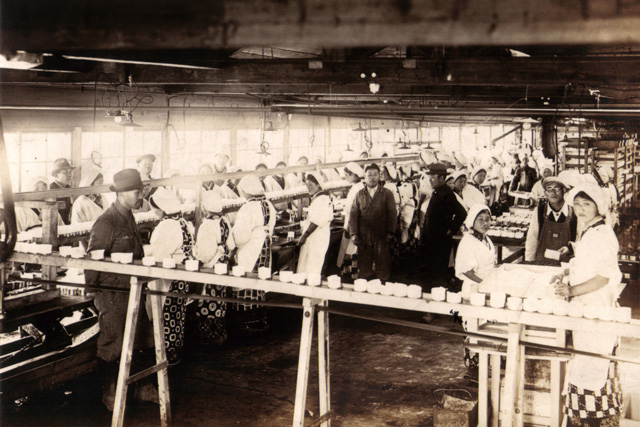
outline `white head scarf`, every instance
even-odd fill
[[[221,197],[213,191],[207,191],[203,192],[202,199],[201,203],[204,210],[210,213],[218,213],[222,212],[224,206]]]
[[[174,214],[180,211],[181,206],[180,201],[174,192],[162,187],[160,187],[155,191],[151,197],[152,204],[156,206],[166,214],[169,215]]]
[[[608,198],[604,190],[596,184],[592,183],[581,183],[577,185],[567,194],[566,201],[569,205],[573,206],[575,196],[580,193],[583,192],[589,196],[595,203],[597,207],[599,215],[606,217],[609,212],[609,207]]]
[[[352,173],[356,175],[361,178],[365,177],[364,176],[364,171],[362,167],[361,166],[354,162],[350,162],[346,164],[345,169],[349,170]]]
[[[486,211],[490,214],[492,214],[488,206],[480,203],[476,203],[471,206],[464,222],[464,225],[470,230],[472,230],[476,219],[479,214]]]
[[[251,196],[256,195],[262,195],[264,192],[264,188],[258,177],[251,175],[246,175],[242,177],[238,184],[238,189],[244,193]]]

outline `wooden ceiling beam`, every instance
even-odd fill
[[[497,0],[455,1],[429,0],[303,0],[292,2],[277,0],[202,1],[198,0],[118,0],[102,1],[68,0],[57,2],[46,0],[3,0],[0,4],[1,49],[7,51],[21,50],[41,52],[48,50],[78,49],[101,50],[134,49],[213,49],[252,46],[276,46],[280,45],[319,46],[325,48],[390,46],[450,46],[558,44],[617,44],[640,43],[640,3],[604,0],[547,0],[525,1]]]

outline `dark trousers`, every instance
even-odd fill
[[[391,265],[391,261],[389,244],[383,240],[379,240],[372,246],[361,244],[358,247],[358,277],[368,279],[376,277],[382,281],[385,281],[389,278]]]
[[[445,239],[440,239],[436,241],[425,241],[423,248],[423,257],[422,270],[424,273],[424,278],[421,284],[425,292],[430,292],[431,288],[443,286],[449,289],[450,285],[448,278],[448,268],[451,250],[452,250],[452,240],[450,237]]]

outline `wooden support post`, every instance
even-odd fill
[[[515,426],[520,427],[523,425],[523,405],[524,367],[524,347],[520,346],[520,341],[525,327],[521,324],[516,324],[510,323],[508,330],[508,340],[506,364],[506,371],[504,385],[504,392],[502,401],[502,405],[505,409],[507,415],[503,421],[502,426],[507,427]]]
[[[163,297],[160,295],[147,295],[151,302],[151,306],[156,364],[159,365],[166,362],[166,354],[164,340],[164,325],[162,311],[162,306]],[[164,368],[157,372],[161,425],[163,427],[171,426],[171,412],[168,373],[168,369]],[[156,291],[161,291],[158,280],[156,280],[148,283],[148,289]]]
[[[7,284],[7,263],[3,262],[4,263],[0,263],[0,319],[3,319],[5,317],[4,302],[5,288]]]
[[[319,415],[322,416],[329,413],[330,409],[330,368],[329,345],[329,313],[325,311],[318,311],[318,363],[319,385],[319,407],[320,411]],[[321,424],[322,427],[330,427],[330,418]],[[324,301],[319,305],[328,306],[328,301]]]
[[[314,314],[315,310],[315,304],[310,298],[303,298],[303,317],[297,377],[293,425],[295,427],[303,427],[306,405],[306,400],[308,381],[309,366],[312,342]]]
[[[53,251],[58,249],[58,207],[56,199],[52,200],[46,200],[47,204],[46,208],[41,209],[42,221],[42,243],[47,244],[52,244]],[[55,281],[57,280],[57,266],[42,265],[42,279],[46,280]],[[42,287],[47,290],[54,289],[56,285],[47,284],[43,284]]]
[[[134,345],[135,335],[141,300],[143,287],[138,281],[136,277],[131,277],[131,286],[128,303],[127,313],[119,369],[115,398],[112,420],[112,427],[122,427],[123,425],[127,391],[128,387],[127,381],[129,376]]]
[[[555,359],[550,361],[551,366],[550,379],[550,423],[551,427],[558,427],[561,425],[563,415],[562,390],[564,383],[564,370],[565,362]],[[566,331],[563,329],[556,329],[555,346],[562,347],[566,346]]]
[[[498,354],[490,354],[491,378],[491,406],[492,410],[491,423],[491,427],[499,427],[500,405],[500,398],[501,360],[501,356]]]

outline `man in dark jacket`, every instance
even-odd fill
[[[446,184],[447,169],[443,163],[432,163],[428,168],[429,182],[434,190],[427,208],[422,240],[425,255],[426,267],[426,280],[422,287],[427,291],[436,286],[447,286],[447,273],[450,256],[453,244],[453,235],[457,233],[467,214],[465,209],[458,201],[454,193]]]
[[[50,189],[55,189],[70,188],[70,184],[73,177],[73,170],[77,168],[72,166],[66,158],[60,158],[55,160],[51,174],[54,178],[54,180],[50,185]],[[72,202],[70,196],[59,198],[56,200],[63,203],[65,205],[58,210],[64,224],[70,224]]]
[[[387,280],[390,274],[390,253],[389,244],[393,239],[397,224],[397,212],[394,197],[391,191],[383,187],[380,183],[380,167],[376,164],[370,164],[365,169],[365,186],[356,195],[350,211],[349,228],[353,242],[358,248],[358,277],[368,279],[375,277],[383,281]]]
[[[105,256],[118,252],[133,253],[133,259],[141,259],[143,255],[142,242],[131,210],[140,207],[142,203],[143,185],[138,171],[134,169],[126,169],[114,174],[114,183],[110,189],[116,192],[116,201],[98,217],[91,229],[88,251],[105,250]],[[115,393],[115,381],[117,370],[117,361],[121,354],[123,341],[129,293],[107,290],[100,290],[95,293],[94,303],[99,312],[99,320],[100,332],[97,345],[97,355],[105,364],[106,381],[103,396],[103,401],[108,409],[112,410]],[[87,285],[112,287],[130,289],[130,276],[119,274],[85,270],[85,281]],[[148,348],[153,346],[153,340],[151,324],[144,311],[140,310],[141,315],[138,320],[137,347]]]

